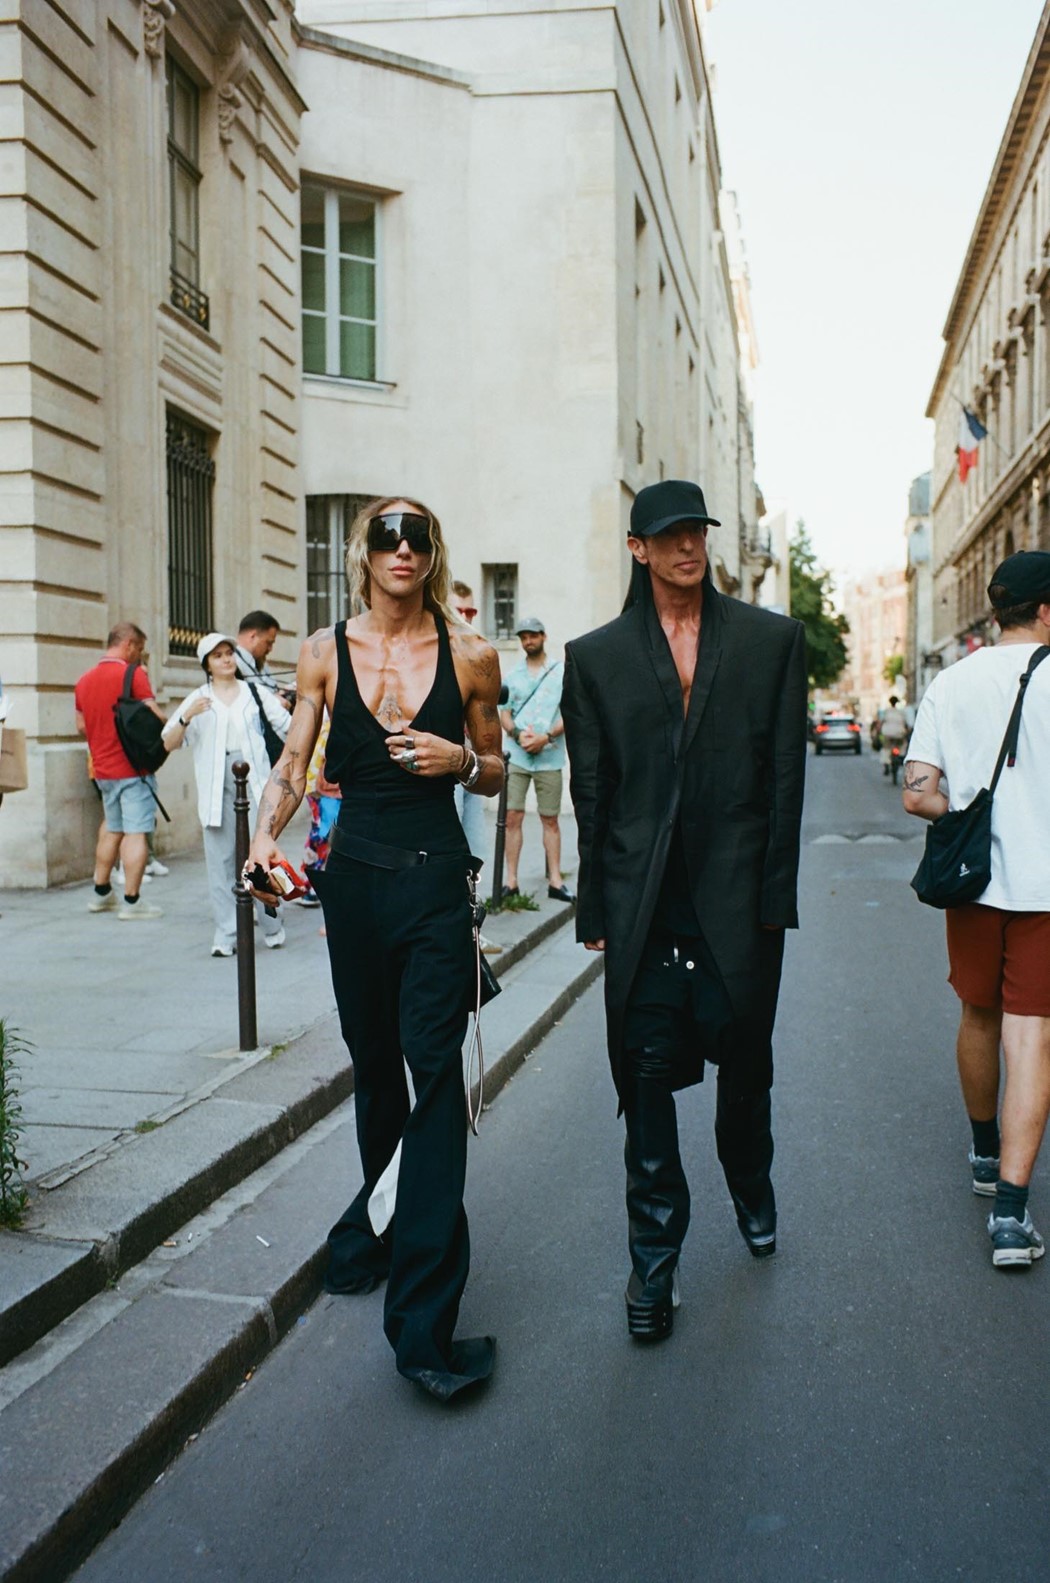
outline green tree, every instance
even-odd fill
[[[904,654],[896,653],[888,656],[883,667],[883,677],[892,687],[904,672],[905,664]]]
[[[831,574],[819,565],[804,523],[800,518],[789,544],[790,594],[790,614],[804,624],[806,636],[808,677],[811,688],[831,687],[843,671],[848,658],[845,640],[850,628],[845,616],[834,613],[831,602],[832,586]]]

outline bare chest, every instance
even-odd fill
[[[347,632],[350,659],[358,689],[367,709],[387,732],[398,732],[409,726],[422,708],[434,687],[438,660],[438,634],[408,637],[371,634],[355,634]]]
[[[699,630],[688,631],[679,629],[669,632],[665,629],[665,633],[675,666],[682,695],[683,713],[687,712],[696,665],[699,641]]]

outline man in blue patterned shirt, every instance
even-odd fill
[[[528,785],[534,785],[547,866],[549,898],[570,903],[573,899],[561,876],[561,840],[559,818],[565,757],[564,728],[561,716],[561,694],[564,668],[562,661],[551,661],[546,654],[546,634],[544,624],[534,616],[521,621],[517,632],[525,657],[506,679],[508,698],[500,715],[510,760],[507,778],[506,875],[505,896],[519,893],[518,872]]]

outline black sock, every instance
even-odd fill
[[[1025,1220],[1029,1191],[1028,1185],[1020,1186],[1001,1179],[997,1183],[994,1212],[996,1217],[1012,1217],[1021,1223]]]
[[[970,1117],[973,1140],[973,1149],[976,1156],[984,1158],[998,1158],[1000,1151],[1000,1136],[998,1122],[995,1117],[988,1121],[980,1121]]]
[[[139,899],[139,894],[132,895],[125,893],[125,902],[130,905],[138,904]]]
[[[109,882],[102,884],[96,883],[94,887],[96,895],[103,897],[111,893],[112,888]]]

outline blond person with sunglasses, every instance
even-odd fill
[[[443,1401],[491,1374],[495,1344],[491,1336],[456,1341],[454,1331],[470,1260],[464,1197],[467,1128],[461,1055],[474,981],[469,875],[473,865],[452,796],[458,782],[474,795],[496,796],[504,783],[498,712],[499,666],[495,651],[450,611],[447,554],[436,515],[419,502],[393,496],[370,503],[351,525],[346,558],[352,604],[361,614],[310,636],[299,653],[296,704],[286,745],[263,794],[248,866],[268,869],[283,856],[277,840],[304,795],[306,772],[326,707],[331,720],[324,774],[341,788],[342,803],[326,868],[314,877],[323,906],[340,1024],[354,1063],[357,1131],[365,1182],[329,1235],[328,1291],[366,1293],[387,1280],[383,1324],[400,1372]],[[400,1150],[392,1219],[382,1192]]]

